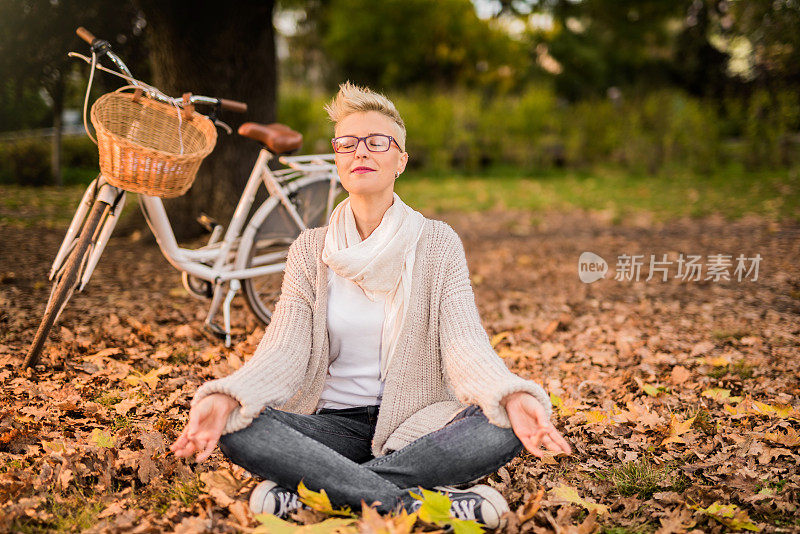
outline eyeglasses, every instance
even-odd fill
[[[351,153],[356,151],[359,143],[363,140],[367,149],[371,152],[385,152],[389,150],[393,141],[398,149],[402,151],[401,147],[393,137],[382,134],[372,134],[364,137],[350,136],[341,136],[332,139],[333,150],[337,153]]]

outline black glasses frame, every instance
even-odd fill
[[[371,134],[365,137],[361,137],[350,135],[335,137],[331,141],[334,152],[339,153],[351,153],[356,151],[360,142],[363,140],[368,151],[373,152],[387,152],[391,147],[392,141],[402,153],[402,149],[393,137],[385,134]],[[374,137],[383,137],[389,139],[389,143],[385,150],[372,150],[366,140]],[[336,141],[343,138],[354,138],[357,140],[352,150],[336,150]]]

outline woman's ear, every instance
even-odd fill
[[[397,171],[398,175],[404,172],[407,162],[409,158],[409,154],[407,152],[403,152],[400,157],[399,165],[398,166]]]

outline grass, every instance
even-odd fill
[[[105,508],[98,495],[92,493],[88,495],[78,488],[71,488],[68,493],[57,498],[54,493],[48,493],[46,500],[43,507],[43,511],[48,519],[44,521],[33,519],[16,519],[11,526],[11,531],[22,533],[59,532],[78,532],[85,531],[96,523],[98,514]]]
[[[643,499],[649,499],[656,491],[663,490],[681,491],[684,483],[680,478],[675,476],[673,466],[667,465],[656,465],[646,458],[628,462],[596,472],[597,478],[610,482],[617,493],[623,496],[637,496]]]
[[[748,214],[757,214],[772,220],[789,218],[800,222],[800,168],[770,172],[747,172],[735,169],[704,176],[682,171],[657,175],[639,175],[612,169],[599,169],[590,173],[574,171],[557,171],[532,174],[523,170],[500,169],[481,176],[409,172],[397,181],[396,190],[406,203],[418,209],[438,213],[444,211],[483,211],[491,209],[515,209],[537,211],[545,209],[561,210],[575,208],[608,213],[616,223],[638,212],[649,212],[655,220],[667,220],[677,217],[696,217],[718,213],[729,219],[736,219]]]
[[[742,338],[752,334],[748,329],[718,329],[712,331],[712,336],[715,340],[720,341],[738,341]]]
[[[713,368],[707,372],[707,376],[716,379],[720,379],[730,374],[734,374],[743,379],[748,379],[753,377],[755,367],[749,365],[743,360],[739,360],[731,365],[727,365]]]
[[[141,488],[137,498],[136,497],[137,504],[145,509],[153,509],[162,514],[166,512],[172,504],[179,502],[185,506],[191,505],[198,497],[202,490],[203,484],[199,477],[196,473],[195,477],[182,482],[177,481],[172,485],[153,488],[147,486]]]
[[[636,527],[613,526],[609,527],[602,527],[601,534],[644,534],[654,532],[657,528],[656,523],[647,523]]]
[[[118,403],[122,400],[122,396],[113,392],[106,392],[94,397],[93,401],[98,403],[107,407],[111,407]]]
[[[29,187],[0,185],[0,225],[7,225],[21,227],[37,225],[66,229],[79,203],[86,186],[44,187]]]
[[[396,182],[396,190],[406,203],[423,212],[465,211],[470,212],[498,209],[531,211],[582,209],[606,214],[612,222],[619,223],[629,217],[644,213],[655,221],[663,221],[679,217],[698,217],[716,213],[733,220],[748,214],[755,214],[774,221],[785,219],[800,221],[800,168],[773,171],[746,172],[740,169],[721,171],[705,176],[685,171],[664,172],[659,175],[641,175],[621,170],[602,168],[589,172],[567,170],[534,172],[517,168],[496,168],[479,175],[409,171]],[[86,186],[44,187],[38,188],[0,185],[0,225],[13,226],[43,225],[60,229],[67,226]],[[137,208],[130,197],[124,211],[129,212]]]

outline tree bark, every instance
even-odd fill
[[[245,116],[223,111],[222,119],[235,130],[230,136],[220,129],[216,149],[204,161],[192,188],[182,197],[164,202],[178,240],[195,236],[203,230],[194,220],[203,211],[225,224],[233,212],[257,156],[259,145],[236,135],[236,130],[242,122],[252,121],[265,123],[275,121],[277,74],[273,23],[274,0],[243,0],[228,4],[206,0],[178,0],[167,2],[156,0],[138,0],[147,21],[148,41],[155,85],[167,94],[177,96],[185,92],[245,101],[249,108]]]

